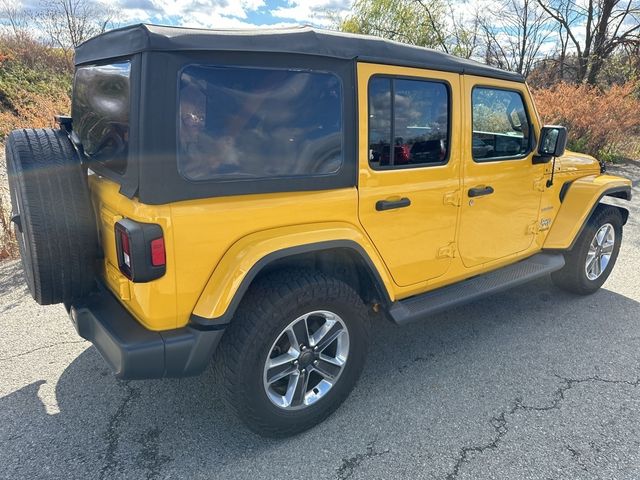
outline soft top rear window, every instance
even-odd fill
[[[183,68],[179,81],[178,170],[188,181],[275,178],[330,175],[339,171],[343,162],[343,130],[342,109],[343,98],[341,80],[335,75],[328,72],[263,68],[193,65]]]
[[[131,63],[127,60],[122,62],[100,65],[81,66],[77,69],[74,80],[72,109],[73,127],[72,137],[75,143],[80,146],[87,159],[97,161],[122,175],[126,169],[129,138],[130,86]]]

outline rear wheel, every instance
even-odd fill
[[[268,275],[257,281],[247,293],[219,348],[215,362],[218,379],[224,389],[226,403],[250,429],[265,436],[283,436],[296,434],[313,426],[326,418],[345,400],[359,377],[365,361],[368,339],[368,319],[366,307],[355,291],[343,282],[314,271],[294,270]]]
[[[588,221],[572,250],[565,254],[566,265],[560,270],[551,275],[555,284],[563,289],[577,294],[586,295],[597,291],[603,284],[611,273],[617,259],[622,238],[623,217],[617,208],[605,205],[599,205]]]

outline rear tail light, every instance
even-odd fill
[[[152,266],[165,266],[166,262],[164,239],[161,237],[151,241],[151,260]]]
[[[125,276],[134,282],[148,282],[164,275],[166,271],[166,252],[162,229],[159,225],[139,222],[128,219],[123,219],[115,223],[116,249],[119,269]]]
[[[118,232],[120,237],[120,242],[122,253],[122,262],[124,267],[131,269],[131,254],[129,236],[125,231],[122,230]]]

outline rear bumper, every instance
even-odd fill
[[[205,370],[224,332],[224,325],[206,329],[192,325],[177,329],[158,332],[146,329],[132,316],[110,292],[102,287],[94,293],[68,306],[69,315],[79,335],[92,342],[119,379],[146,379],[168,377],[184,377],[198,374]]]

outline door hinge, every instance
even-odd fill
[[[460,206],[460,192],[461,191],[458,190],[454,191],[445,193],[443,198],[443,202],[445,205]]]
[[[540,178],[542,179],[535,180],[534,183],[534,190],[542,192],[544,192],[546,188],[546,182],[544,178]]]
[[[453,258],[455,257],[456,245],[455,243],[451,243],[447,245],[439,248],[437,254],[437,258]]]
[[[528,235],[529,234],[535,235],[539,233],[540,229],[539,222],[536,220],[528,226],[527,231]]]

